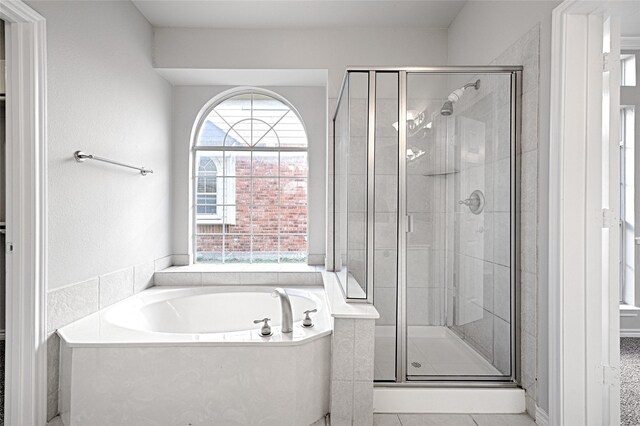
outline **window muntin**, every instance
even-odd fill
[[[303,124],[295,111],[284,102],[273,96],[258,92],[243,92],[228,98],[211,107],[198,129],[195,150],[195,162],[198,166],[195,178],[195,263],[265,262],[305,262],[307,258],[307,190],[308,184],[307,139]],[[215,179],[212,170],[212,162],[215,167]]]

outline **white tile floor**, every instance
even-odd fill
[[[374,414],[374,426],[534,426],[537,424],[526,414]]]
[[[498,370],[456,335],[445,327],[418,327],[409,329],[408,362],[408,375],[460,375],[487,376],[502,375]],[[395,338],[391,327],[376,327],[375,356],[375,380],[393,380],[395,376]]]

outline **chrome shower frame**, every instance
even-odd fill
[[[334,128],[333,143],[334,167],[336,151],[335,123],[350,73],[368,73],[369,83],[367,136],[367,218],[366,269],[365,298],[348,298],[346,288],[342,289],[348,302],[373,303],[373,271],[375,222],[372,218],[374,213],[375,187],[375,86],[377,73],[398,73],[398,123],[407,123],[407,74],[508,74],[511,78],[511,86],[510,197],[511,216],[510,225],[511,250],[510,254],[511,302],[511,376],[416,376],[408,377],[406,348],[408,343],[408,327],[406,313],[406,230],[409,225],[407,213],[407,182],[406,169],[407,129],[405,125],[398,125],[398,196],[397,273],[396,346],[396,381],[376,381],[375,386],[388,387],[392,386],[411,387],[516,387],[520,381],[520,273],[520,241],[519,228],[520,188],[519,164],[521,152],[520,147],[521,123],[522,81],[523,66],[433,66],[429,67],[350,67],[346,69],[338,97],[338,104],[332,120]],[[335,254],[339,243],[334,231],[333,248]],[[333,202],[336,206],[335,192],[336,178],[333,178]],[[334,271],[339,261],[334,254],[332,267]],[[332,229],[335,229],[336,212],[334,207]]]

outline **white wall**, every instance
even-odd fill
[[[336,98],[347,66],[418,66],[447,64],[447,31],[412,28],[369,28],[301,30],[247,30],[155,28],[154,55],[155,63],[158,68],[300,69],[329,69],[329,98]],[[335,108],[335,104],[329,104],[331,115]]]
[[[327,103],[325,87],[294,87],[286,86],[270,87],[262,87],[285,97],[297,110],[301,116],[307,132],[309,164],[308,201],[309,238],[308,243],[309,256],[312,263],[314,258],[319,258],[322,264],[325,251],[325,214],[326,208],[325,197],[326,185],[325,185]],[[232,88],[228,86],[174,86],[173,91],[174,106],[173,127],[174,194],[173,201],[173,240],[174,254],[185,255],[189,253],[189,237],[193,231],[189,227],[189,193],[190,189],[189,158],[192,131],[196,117],[206,103],[217,95]]]
[[[72,2],[42,1],[28,4],[47,19],[48,79],[48,149],[49,185],[48,286],[50,290],[170,254],[171,182],[171,86],[153,70],[151,57],[153,32],[151,26],[131,3],[106,1]],[[76,163],[72,154],[78,150],[154,169],[155,174],[144,177],[134,171],[95,162]]]
[[[561,2],[557,1],[475,1],[467,3],[450,26],[448,36],[448,55],[450,64],[487,64],[491,62],[535,25],[540,24],[540,63],[538,131],[539,139],[538,174],[539,178],[538,223],[538,271],[539,282],[538,305],[538,370],[537,403],[543,410],[548,411],[548,294],[547,290],[548,262],[548,197],[549,125],[551,38],[551,12]]]
[[[372,28],[293,30],[257,30],[156,28],[154,40],[154,64],[159,68],[265,69],[328,69],[327,93],[323,94],[323,99],[328,99],[328,116],[325,120],[324,128],[331,142],[331,128],[326,130],[335,110],[336,100],[347,66],[409,66],[442,65],[447,63],[447,31],[412,28]],[[174,91],[175,127],[174,131],[175,149],[181,150],[188,139],[196,113],[206,101],[216,94],[215,90],[202,93],[196,88],[184,89],[176,87]],[[176,169],[174,247],[174,254],[184,254],[188,248],[185,238],[189,231],[182,207],[187,205],[187,196],[182,166],[187,164],[184,152],[176,153]],[[315,229],[326,211],[326,201],[320,199],[323,195],[312,188],[315,194],[310,193],[310,210],[312,225]],[[313,167],[325,162],[327,147],[323,146],[308,156]],[[321,249],[319,239],[312,236],[310,242],[310,254],[325,254],[324,240]],[[326,180],[326,170],[323,166],[317,182]],[[303,100],[290,99],[297,108]],[[193,96],[193,102],[186,100],[187,96]],[[312,203],[321,210],[312,208]],[[277,92],[282,88],[271,88]],[[185,117],[177,117],[184,112]]]

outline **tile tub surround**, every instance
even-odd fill
[[[47,346],[47,420],[53,418],[58,412],[59,378],[59,337],[54,333],[57,329],[152,286],[154,272],[168,268],[172,263],[172,256],[166,256],[161,258],[91,278],[81,282],[75,283],[47,292],[47,329],[48,333]]]
[[[334,322],[332,341],[331,372],[331,397],[330,402],[331,422],[332,426],[373,425],[373,395],[375,322],[379,315],[374,306],[366,303],[346,303],[343,292],[334,272],[323,272],[322,274],[330,312]]]
[[[316,287],[288,288],[294,310],[294,330],[292,334],[282,334],[276,320],[273,336],[263,338],[252,322],[254,309],[262,309],[264,301],[255,299],[255,295],[265,295],[273,312],[266,312],[275,320],[279,312],[279,301],[268,297],[269,289],[261,286],[222,287],[156,287],[68,325],[57,332],[61,337],[61,368],[60,411],[65,425],[84,424],[98,425],[102,424],[135,425],[150,422],[156,424],[257,424],[298,425],[311,424],[328,413],[331,345],[331,324],[323,289]],[[152,306],[161,310],[163,300],[173,303],[180,316],[180,309],[200,315],[188,321],[166,323],[165,316],[154,316]],[[319,310],[314,316],[315,327],[303,329],[301,309],[307,309],[308,301]],[[224,309],[231,298],[249,309],[237,309],[246,316],[227,318]],[[200,333],[202,324],[210,321],[217,326]],[[145,320],[134,320],[141,309],[145,309]],[[236,330],[247,322],[250,329],[236,331],[223,330]],[[248,306],[242,297],[246,293]]]
[[[298,426],[311,424],[324,416],[329,410],[329,364],[331,337],[325,336],[302,345],[261,347],[215,346],[160,346],[128,347],[70,347],[62,341],[62,385],[60,403],[61,416],[66,426],[92,425],[189,424],[231,424],[246,425],[265,424]]]
[[[322,285],[321,271],[324,267],[301,264],[231,264],[209,265],[196,264],[185,266],[174,266],[155,273],[154,278],[154,285],[159,286],[242,285],[309,285],[315,286]]]

